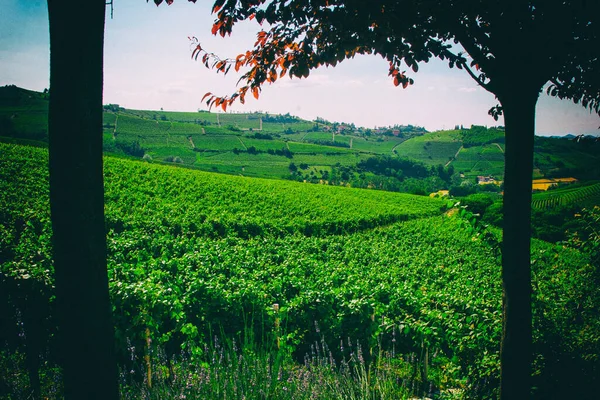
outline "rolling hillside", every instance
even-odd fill
[[[226,113],[153,111],[125,109],[116,105],[106,105],[104,116],[104,152],[150,161],[236,175],[328,182],[332,175],[341,175],[344,168],[351,169],[371,157],[394,156],[410,159],[430,167],[450,167],[465,180],[472,182],[475,176],[492,176],[501,182],[504,168],[504,139],[502,130],[475,126],[468,129],[426,133],[418,130],[403,130],[395,137],[390,131],[386,134],[325,121],[306,121],[290,115],[272,115],[261,113],[239,114]],[[600,179],[600,141],[578,141],[556,138],[536,138],[534,178],[574,176],[580,180]],[[47,139],[47,117],[48,95],[10,86],[0,88],[0,138],[37,141],[43,144]],[[300,165],[304,166],[297,174],[294,169]],[[351,178],[342,183],[350,184]]]

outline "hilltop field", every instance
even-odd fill
[[[104,148],[106,153],[141,159],[154,163],[171,164],[208,171],[239,175],[376,188],[409,192],[432,192],[467,183],[476,183],[477,176],[491,176],[498,182],[503,181],[504,155],[504,135],[502,127],[490,128],[475,126],[446,131],[432,132],[410,125],[368,129],[341,122],[332,123],[321,119],[308,121],[289,115],[271,115],[264,113],[237,114],[231,113],[150,111],[125,109],[116,105],[106,105],[104,115]],[[596,141],[537,137],[536,141],[534,178],[562,178],[573,177],[580,181],[600,179],[600,143]],[[47,142],[47,117],[48,95],[11,86],[0,88],[0,137],[41,142]],[[415,162],[400,172],[390,164],[388,158],[398,158]],[[412,178],[428,178],[431,182],[420,187],[403,182]],[[380,169],[368,168],[367,160],[377,158]]]

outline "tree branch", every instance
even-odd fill
[[[482,87],[489,92],[494,93],[491,88],[490,84],[482,81],[479,76],[475,75],[474,73],[466,63],[463,63],[462,65],[470,76],[473,79]]]

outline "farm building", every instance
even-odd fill
[[[477,181],[479,185],[492,184],[498,184],[498,182],[491,176],[477,176]]]

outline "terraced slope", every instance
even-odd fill
[[[571,188],[568,187],[560,189],[556,189],[541,193],[534,193],[532,200],[532,207],[540,209],[547,209],[559,206],[568,206],[587,207],[596,205],[600,205],[600,183],[593,183],[588,185]]]

